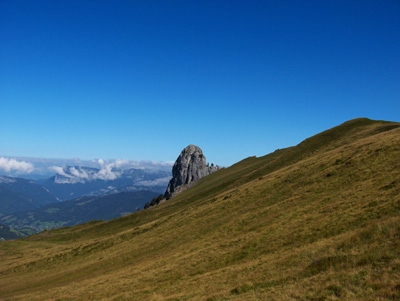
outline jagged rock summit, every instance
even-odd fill
[[[221,167],[207,164],[206,159],[200,147],[193,145],[189,145],[183,150],[175,162],[172,171],[173,178],[170,181],[167,189],[164,195],[164,199],[169,199],[178,193],[192,186],[195,182],[208,175],[218,170]]]

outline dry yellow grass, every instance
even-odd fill
[[[0,243],[0,296],[5,299],[19,299],[40,300],[46,299],[175,300],[308,300],[373,300],[400,299],[400,124],[356,120],[311,138],[296,147],[280,151],[262,158],[250,158],[205,178],[196,186],[162,205],[108,222],[89,223],[75,227],[47,231],[26,239]]]

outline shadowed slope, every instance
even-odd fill
[[[357,119],[310,138],[294,147],[277,151],[261,158],[249,158],[200,180],[197,185],[159,206],[108,222],[96,222],[44,232],[26,239],[0,243],[0,254],[2,258],[0,297],[41,299],[46,298],[126,298],[139,300],[176,298],[181,299],[307,299],[400,299],[400,133],[399,124],[361,119]]]

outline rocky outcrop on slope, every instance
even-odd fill
[[[173,167],[172,172],[173,177],[170,181],[167,189],[164,195],[164,199],[169,199],[178,193],[192,186],[195,182],[208,175],[218,170],[221,167],[207,164],[206,159],[201,149],[197,146],[193,145],[189,145],[183,150],[177,159]]]

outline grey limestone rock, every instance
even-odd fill
[[[197,146],[193,145],[189,145],[183,150],[175,162],[172,171],[173,178],[170,181],[167,189],[164,195],[164,199],[169,199],[178,193],[192,186],[195,182],[208,175],[218,170],[220,166],[208,165],[201,149]]]

